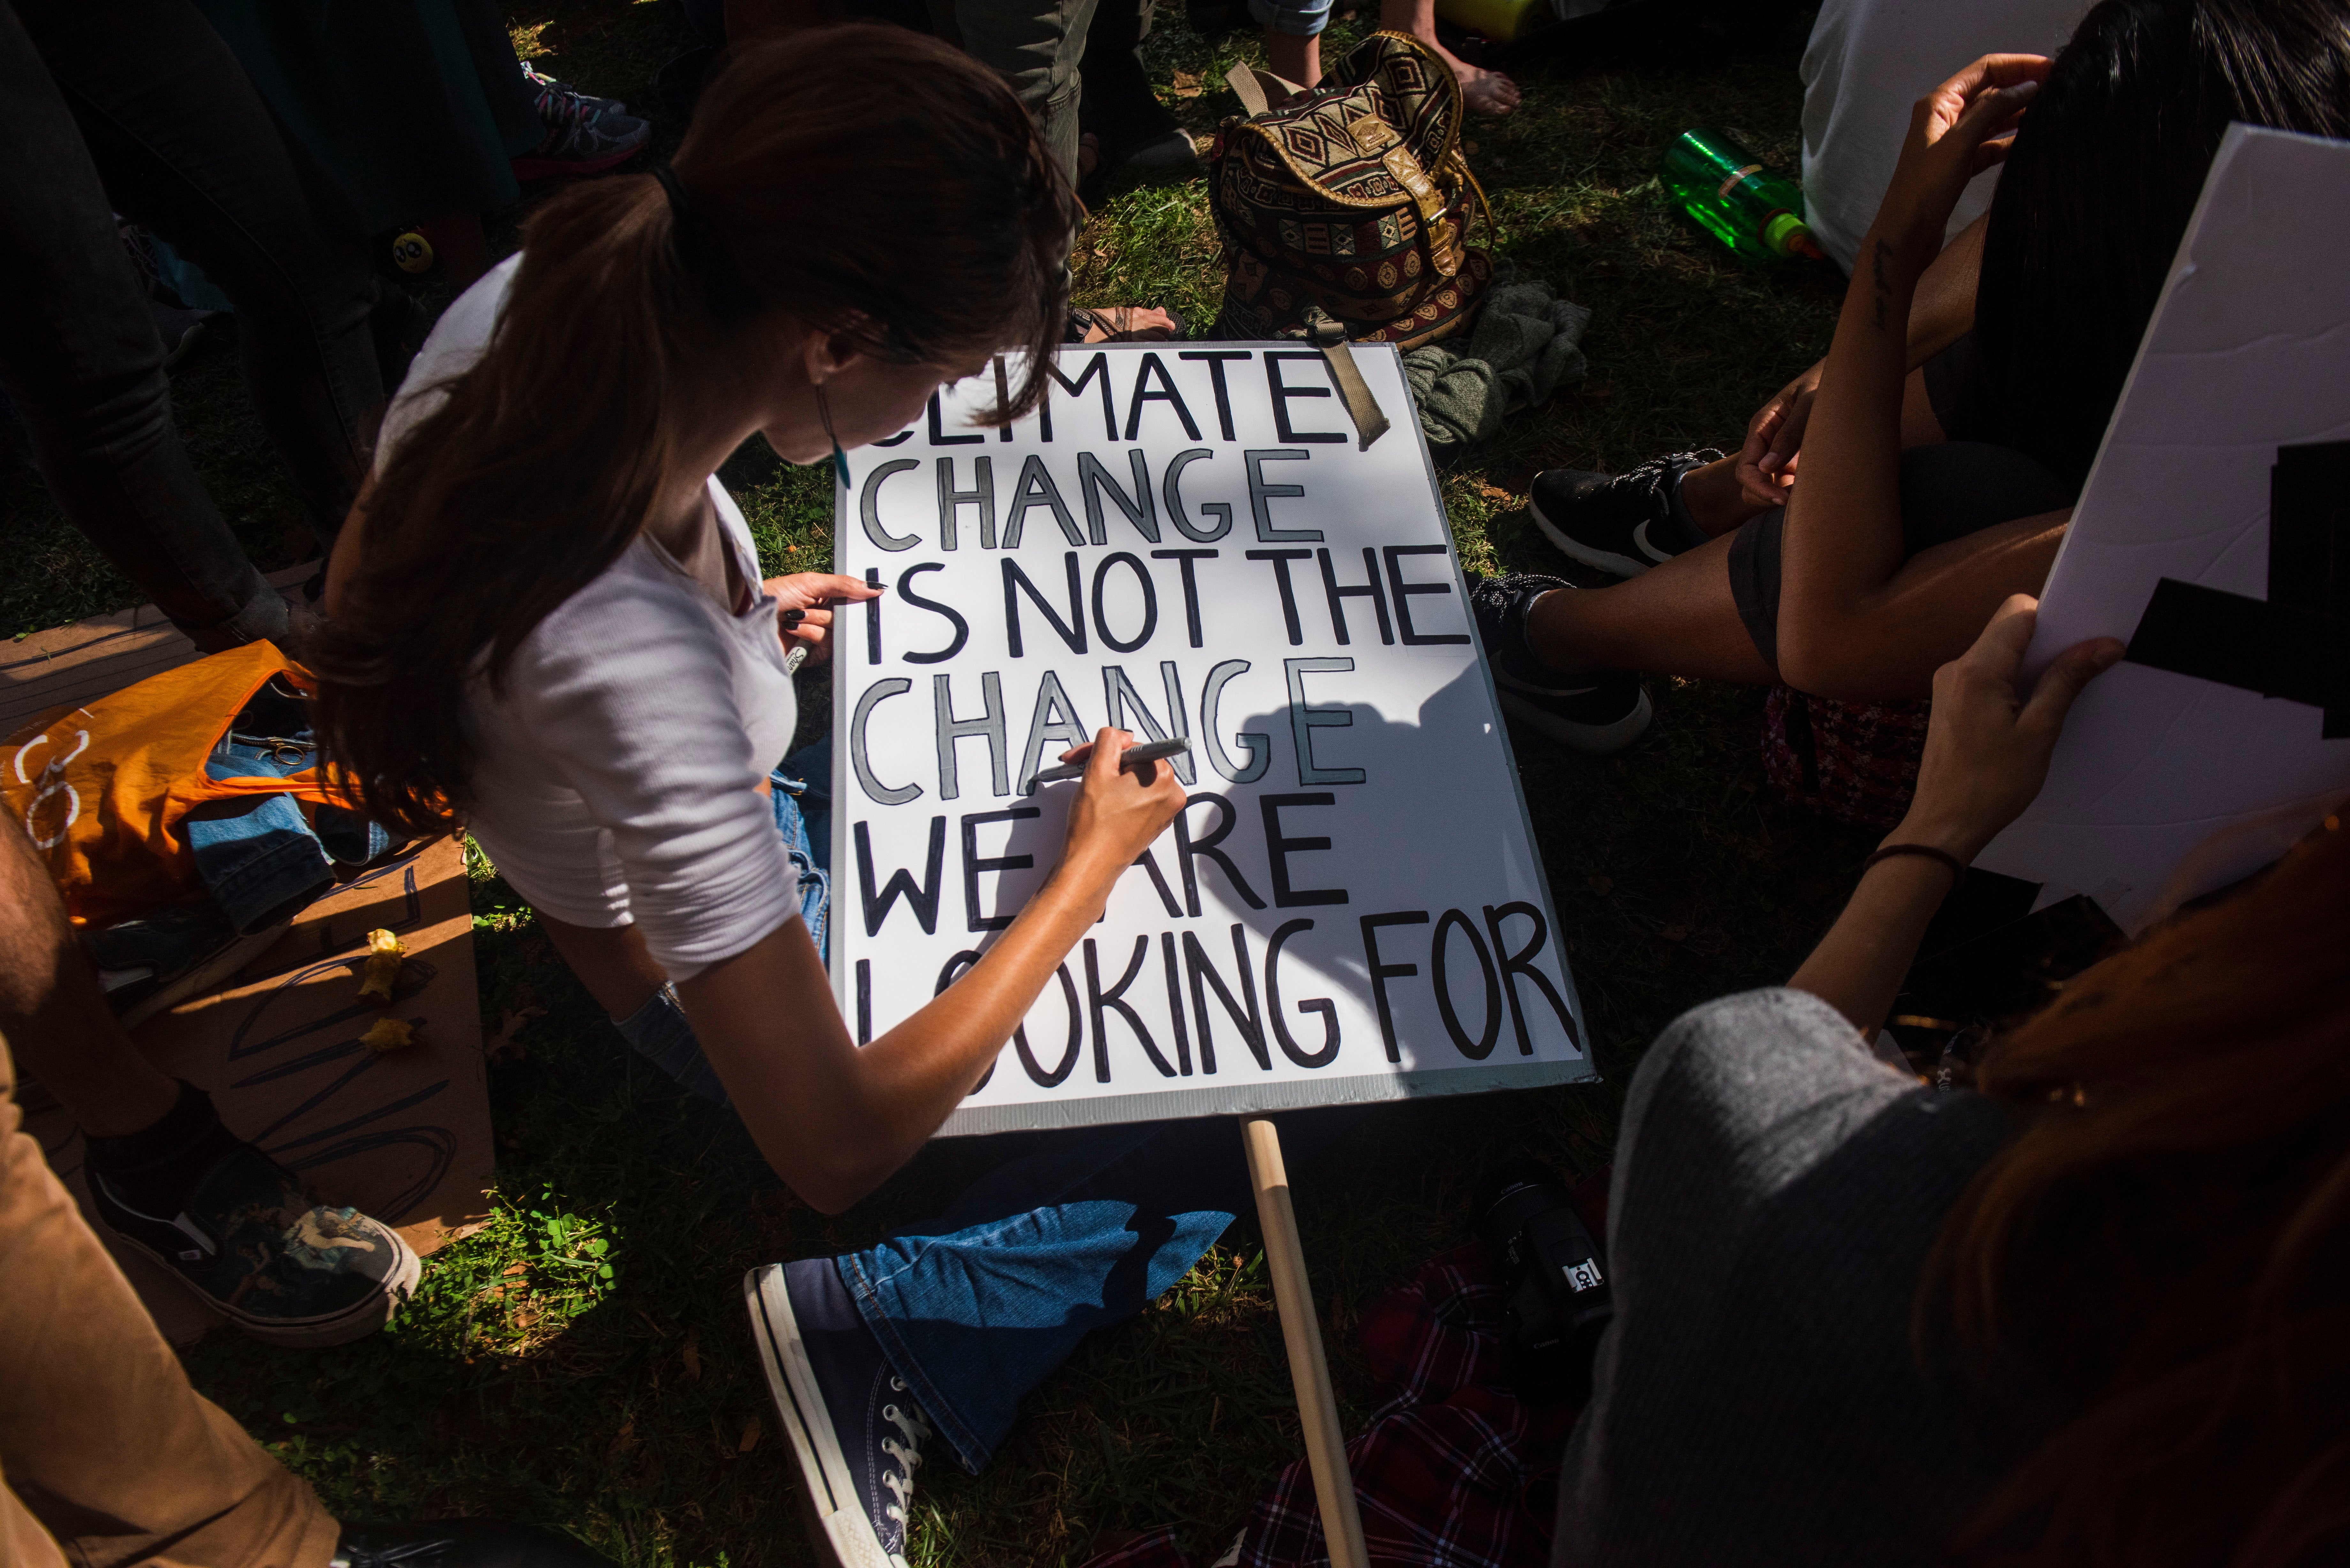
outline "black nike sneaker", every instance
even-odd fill
[[[1688,528],[1672,515],[1673,491],[1685,472],[1721,458],[1719,451],[1705,450],[1659,456],[1619,476],[1562,469],[1543,471],[1531,485],[1530,512],[1543,535],[1571,559],[1622,577],[1633,577],[1688,549]]]
[[[1469,578],[1471,612],[1503,711],[1571,748],[1593,755],[1610,755],[1633,744],[1653,718],[1650,701],[1636,673],[1596,670],[1569,676],[1548,668],[1534,652],[1527,639],[1526,614],[1543,593],[1574,588],[1560,579],[1528,573],[1496,578]]]
[[[779,1417],[787,1431],[815,1517],[811,1532],[824,1562],[840,1568],[907,1568],[908,1518],[915,1471],[933,1429],[884,1356],[828,1257],[753,1269],[745,1277],[745,1295],[759,1355]]]

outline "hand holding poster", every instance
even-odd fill
[[[1401,431],[1360,452],[1317,352],[1273,347],[1166,345],[1068,349],[1040,411],[1005,429],[977,423],[998,406],[999,370],[941,394],[913,430],[851,454],[837,521],[837,569],[889,590],[842,618],[836,655],[833,967],[836,989],[862,1044],[910,1016],[969,966],[1053,869],[1076,784],[1031,782],[1105,724],[1191,746],[1170,763],[1191,799],[1174,826],[1139,860],[946,1134],[1180,1116],[1517,1086],[1591,1077],[1582,1019],[1425,447]],[[1357,351],[1371,392],[1390,411],[1410,407],[1397,355],[1383,347]]]
[[[2043,594],[2028,669],[2043,668],[2056,651],[2098,635],[2126,639],[2128,658],[2091,686],[2074,708],[2038,801],[1980,857],[1987,868],[2043,883],[2042,903],[2085,891],[2126,927],[2142,922],[2176,876],[2176,896],[2193,897],[2251,873],[2314,826],[2350,790],[2350,144],[2237,124],[2222,142]]]

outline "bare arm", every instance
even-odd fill
[[[1907,390],[1914,402],[1923,392],[1915,371],[1971,328],[1987,214],[1973,222],[1941,250],[1919,278],[1907,331],[1907,364],[1911,372]],[[1745,441],[1736,456],[1734,476],[1742,495],[1752,506],[1783,505],[1793,480],[1825,359],[1810,366],[1764,404],[1751,420]]]
[[[1780,670],[1791,686],[1828,695],[1869,697],[1914,691],[1915,686],[1884,677],[1887,663],[1938,629],[1918,625],[1916,584],[1889,595],[1904,562],[1899,490],[1902,405],[1912,302],[1949,213],[1968,179],[2003,157],[2008,129],[2028,102],[2047,63],[2037,56],[1992,56],[1978,61],[1919,101],[1898,171],[1862,249],[1825,365],[1805,440],[1804,477],[1787,500],[1779,625]],[[1999,572],[2038,558],[2028,551],[1991,555],[1951,586],[1983,591],[1989,601],[1952,598],[1948,612],[1976,622],[2009,591],[2037,589],[2039,579],[2016,580]],[[1941,641],[1928,648],[1935,660],[1964,644]]]
[[[802,1198],[827,1213],[845,1210],[903,1164],[969,1093],[1076,942],[1100,913],[1114,883],[1182,805],[1185,792],[1162,764],[1121,774],[1117,762],[1131,737],[1107,730],[1095,741],[1062,862],[1006,931],[961,979],[905,1022],[861,1049],[854,1044],[832,998],[828,978],[801,920],[793,919],[749,950],[679,985],[679,996],[703,1049],[768,1162]]]
[[[2080,644],[2060,655],[2025,693],[2018,677],[2036,619],[2036,600],[2019,595],[2002,605],[1967,652],[1935,673],[1933,718],[1911,807],[1883,844],[1929,846],[1967,864],[2033,800],[2044,781],[2051,755],[2069,707],[2087,682],[2121,658],[2122,645],[2110,638]],[[1929,857],[1887,857],[1866,872],[1846,908],[1788,984],[1825,999],[1864,1033],[1876,1029],[1887,1015],[1926,929],[1956,878],[1948,866]]]

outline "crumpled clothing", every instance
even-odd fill
[[[1439,1256],[1374,1305],[1363,1324],[1363,1343],[1371,1366],[1391,1395],[1347,1446],[1369,1557],[1383,1568],[1548,1568],[1565,1441],[1579,1410],[1571,1406],[1530,1406],[1510,1387],[1502,1295],[1482,1248],[1472,1244]],[[1302,1458],[1286,1468],[1253,1510],[1235,1550],[1219,1559],[1215,1568],[1326,1568],[1329,1562],[1309,1468]],[[1089,1562],[1085,1568],[1191,1568],[1171,1529],[1160,1527]],[[1577,1207],[1588,1216],[1604,1203],[1604,1181],[1577,1190]]]
[[[1549,284],[1530,276],[1520,282],[1513,263],[1496,260],[1492,284],[1471,332],[1407,351],[1401,360],[1431,454],[1440,462],[1468,445],[1492,436],[1507,415],[1546,402],[1561,386],[1579,385],[1588,374],[1588,362],[1579,346],[1592,310],[1555,296]]]

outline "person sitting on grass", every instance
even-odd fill
[[[313,1349],[347,1343],[380,1328],[417,1283],[419,1260],[393,1231],[347,1207],[314,1206],[289,1171],[223,1127],[207,1096],[149,1064],[109,1011],[43,862],[17,824],[0,822],[0,1561],[16,1568],[129,1568],[167,1563],[178,1568],[611,1568],[602,1557],[559,1534],[484,1520],[370,1525],[332,1516],[315,1493],[190,1384],[185,1368],[23,1123],[15,1070],[27,1070],[30,1087],[60,1102],[84,1134],[82,1168],[99,1222],[249,1334],[272,1345]]]
[[[2027,692],[2018,677],[2036,611],[2019,595],[1936,680],[1926,753],[1909,814],[1868,863],[1846,910],[1787,985],[1708,1002],[1669,1026],[1642,1060],[1627,1095],[1607,1224],[1616,1318],[1597,1351],[1594,1395],[1568,1441],[1552,1561],[1578,1567],[1821,1563],[2297,1567],[2350,1561],[2350,836],[2335,819],[2265,875],[2071,979],[2048,1009],[1991,1042],[1970,1089],[1936,1090],[1876,1059],[1862,1041],[1885,1020],[1929,919],[1968,860],[2037,794],[2072,698],[2123,649],[2110,638],[2062,653]]]
[[[1575,593],[1555,577],[1524,574],[1480,586],[1478,620],[1505,708],[1566,745],[1602,753],[1631,743],[1649,719],[1637,670],[1769,685],[1854,702],[1916,699],[2005,596],[2042,587],[2226,125],[2235,120],[2333,137],[2350,135],[2350,6],[2338,0],[2107,0],[2090,14],[2061,57],[1986,56],[1923,99],[1850,286],[1827,358],[1759,412],[1740,458],[1677,453],[1618,477],[1552,470],[1533,482],[1531,511],[1545,536],[1573,558],[1631,580]],[[1947,215],[1973,175],[2005,158],[2006,166],[1988,219],[1940,250]]]
[[[906,1162],[977,1084],[1125,873],[1187,798],[1164,765],[1120,772],[1124,732],[1097,734],[1057,867],[983,958],[909,1020],[859,1048],[836,1005],[822,951],[827,834],[807,835],[786,753],[797,718],[785,645],[825,643],[834,605],[878,593],[853,577],[813,573],[760,581],[749,531],[713,471],[756,431],[787,460],[818,463],[905,428],[937,389],[1016,349],[1028,356],[1003,417],[1035,408],[1063,327],[1074,196],[1017,99],[993,72],[938,41],[887,26],[852,25],[738,44],[704,92],[672,170],[578,185],[532,215],[521,251],[449,307],[389,416],[378,472],[331,566],[327,622],[312,651],[323,747],[383,822],[431,828],[454,809],[629,1042],[700,1093],[730,1102],[775,1171],[810,1205],[838,1213]],[[869,1563],[902,1555],[914,1467],[934,1431],[974,1471],[1007,1433],[1021,1400],[1093,1328],[1133,1314],[1181,1277],[1252,1199],[1237,1139],[1211,1120],[1089,1129],[1048,1139],[964,1195],[947,1220],[846,1257],[802,1259],[757,1277],[759,1342],[810,1496],[825,1500],[826,1551]]]

